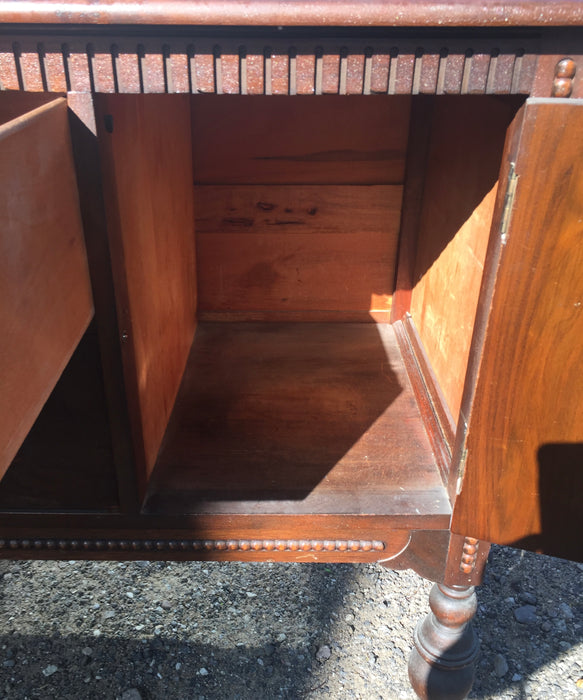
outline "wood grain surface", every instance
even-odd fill
[[[401,184],[403,178],[407,141],[410,97],[368,96],[320,96],[315,100],[310,96],[228,96],[200,95],[192,98],[193,145],[195,177],[196,184]]]
[[[294,514],[326,513],[433,516],[447,512],[449,505],[392,326],[385,324],[331,324],[199,323],[182,385],[150,486],[146,510],[156,514],[211,512],[215,513]]]
[[[8,122],[19,117],[23,117],[26,113],[55,100],[58,96],[53,94],[34,92],[36,93],[27,92],[12,91],[8,92],[0,92],[0,126]]]
[[[68,126],[66,101],[60,98],[0,126],[0,210],[2,214],[0,238],[0,476],[3,475],[34,422],[85,331],[93,314],[93,308]]]
[[[386,318],[390,309],[397,245],[402,188],[397,186],[200,186],[195,188],[199,301],[201,319],[206,313],[221,312],[231,315],[238,313],[240,321],[262,312],[266,321],[290,313],[297,319],[313,320],[323,313],[336,312],[336,320],[344,320],[343,311],[351,318],[357,311],[365,321],[380,313]]]
[[[467,407],[469,426],[466,440],[467,458],[461,492],[456,502],[452,528],[454,532],[504,544],[516,543],[573,558],[581,556],[581,480],[583,472],[583,279],[583,248],[581,244],[583,213],[583,101],[534,99],[527,102],[522,129],[517,136],[518,146],[507,157],[514,161],[518,179],[515,202],[507,234],[498,244],[499,263],[495,269],[491,299],[483,299],[484,308],[492,307],[481,352],[473,405]]]
[[[506,130],[520,103],[520,98],[463,97],[436,99],[434,105],[431,141],[427,161],[422,210],[418,235],[411,313],[454,420],[458,419],[477,305],[497,188],[497,181]]]
[[[146,96],[139,99],[125,96],[102,96],[97,102],[98,133],[102,147],[102,171],[126,382],[137,461],[140,469],[147,475],[153,467],[184,369],[195,329],[196,285],[192,166],[190,143],[190,99],[182,96]]]

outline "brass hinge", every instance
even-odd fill
[[[501,236],[502,245],[505,245],[508,239],[508,232],[513,209],[518,177],[515,171],[515,162],[510,163],[510,168],[508,176],[506,193],[505,195],[500,234]]]
[[[456,495],[459,495],[461,492],[465,470],[468,453],[467,448],[464,448],[461,456],[458,468],[458,477],[456,487]]]

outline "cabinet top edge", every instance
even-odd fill
[[[438,1],[422,0],[213,0],[107,0],[100,2],[93,0],[78,0],[66,2],[51,0],[7,0],[0,4],[0,23],[43,24],[130,25],[194,25],[198,26],[331,27],[538,27],[583,26],[583,3],[579,0],[444,0]]]

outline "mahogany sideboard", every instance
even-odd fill
[[[373,562],[414,570],[435,582],[429,616],[417,628],[409,667],[413,687],[421,698],[462,698],[471,688],[477,645],[470,621],[491,541],[575,559],[582,559],[583,398],[583,3],[564,1],[450,2],[217,0],[70,2],[8,0],[0,4],[0,554],[6,558],[233,560],[320,562]]]

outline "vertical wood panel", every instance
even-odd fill
[[[34,422],[86,329],[93,314],[93,309],[71,149],[65,100],[58,99],[0,127],[0,210],[2,214],[0,237],[0,474],[3,475]]]
[[[425,179],[424,200],[418,237],[418,247],[411,307],[411,313],[454,419],[458,416],[493,210],[499,166],[506,130],[518,105],[517,101],[504,101],[494,98],[461,97],[436,99],[430,148]]]
[[[98,130],[103,150],[103,174],[119,319],[121,325],[125,371],[137,459],[147,476],[153,467],[183,372],[195,329],[196,297],[194,223],[190,137],[190,97],[180,96],[149,96],[138,99],[122,96],[107,96],[98,100]]]

